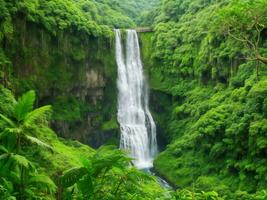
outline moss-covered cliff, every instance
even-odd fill
[[[129,2],[114,4],[105,1],[63,0],[44,1],[40,0],[26,0],[8,1],[0,0],[0,83],[11,89],[18,95],[29,89],[38,91],[38,104],[53,104],[54,112],[52,124],[54,128],[60,136],[77,139],[95,146],[105,143],[117,143],[118,126],[116,119],[116,69],[112,28],[120,28],[135,27],[135,22],[127,15],[135,12],[139,7],[133,1]],[[123,9],[129,5],[128,13]]]
[[[77,139],[85,143],[89,143],[93,146],[97,146],[117,137],[116,106],[116,66],[114,58],[113,38],[96,38],[87,34],[62,32],[55,36],[41,26],[37,24],[22,20],[17,19],[14,23],[14,29],[19,31],[15,31],[12,40],[5,40],[3,43],[3,49],[5,54],[10,60],[12,67],[9,83],[18,95],[30,89],[38,90],[38,104],[52,104],[54,108],[54,112],[52,125],[59,135],[68,138]]]

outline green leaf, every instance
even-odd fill
[[[0,145],[0,151],[5,152],[3,153],[8,153],[8,151],[4,146]]]
[[[93,195],[93,184],[92,179],[90,175],[85,175],[87,176],[83,177],[83,179],[78,182],[78,187],[82,194],[83,194],[83,198],[86,199],[90,199]]]
[[[1,155],[0,156],[0,161],[3,161],[9,157],[10,157],[10,154],[6,153]]]
[[[22,96],[18,101],[16,105],[15,106],[14,112],[15,112],[16,119],[19,121],[23,120],[29,111],[30,112],[33,108],[33,106],[35,101],[36,95],[34,91],[32,90],[22,95]]]
[[[53,151],[53,148],[47,144],[43,142],[37,138],[27,135],[24,135],[25,139],[32,143],[37,145],[43,147],[47,148]]]
[[[0,113],[0,118],[6,123],[10,126],[8,127],[15,127],[15,125],[12,120],[5,116],[1,114]]]
[[[36,109],[31,112],[27,113],[26,117],[25,115],[24,124],[25,126],[30,127],[34,125],[39,121],[41,121],[45,122],[48,115],[51,114],[52,110],[51,106],[49,105],[45,106],[44,106]]]
[[[51,193],[56,191],[57,187],[55,184],[48,176],[42,175],[30,174],[33,176],[28,180],[28,184],[31,185],[35,186],[36,185],[40,186],[42,189],[42,187],[46,187]]]
[[[84,167],[75,167],[77,168],[73,168],[64,172],[60,179],[61,184],[65,187],[69,187],[73,185],[79,181],[86,173],[87,175],[87,169]]]
[[[26,168],[29,168],[31,166],[31,162],[25,157],[17,154],[13,155],[12,154],[11,158],[15,163]]]

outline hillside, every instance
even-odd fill
[[[148,72],[151,78],[150,82],[152,89],[152,103],[162,137],[169,143],[166,149],[155,159],[155,167],[159,173],[177,186],[191,190],[215,190],[226,199],[258,199],[248,194],[259,192],[259,196],[266,187],[266,131],[266,101],[267,89],[266,64],[262,58],[266,58],[266,35],[266,1],[249,2],[235,1],[173,1],[163,1],[158,11],[158,16],[154,18],[155,34],[146,33],[142,35],[143,53]]]

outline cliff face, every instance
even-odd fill
[[[154,50],[153,43],[153,32],[140,32],[139,35],[140,44],[142,57],[145,73],[148,77],[150,89],[150,107],[152,114],[157,126],[157,138],[160,149],[164,149],[166,145],[170,143],[171,138],[169,137],[167,132],[173,105],[173,98],[171,94],[167,93],[164,87],[164,79],[160,71],[154,68],[159,64],[155,62],[152,57],[152,54]]]
[[[95,38],[73,32],[69,33],[63,32],[55,36],[49,33],[41,27],[35,24],[29,23],[23,20],[19,20],[15,22],[16,26],[14,38],[10,41],[4,41],[2,45],[5,53],[11,62],[13,67],[12,72],[15,78],[10,80],[14,86],[14,90],[18,94],[30,89],[35,89],[38,93],[38,104],[52,104],[54,109],[55,113],[52,117],[53,121],[52,125],[57,133],[61,136],[66,138],[77,139],[82,142],[96,147],[117,137],[116,106],[116,66],[112,40]]]

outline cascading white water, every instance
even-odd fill
[[[138,169],[149,168],[153,166],[153,158],[157,152],[156,129],[155,123],[149,110],[148,101],[149,97],[148,92],[148,86],[143,74],[143,68],[140,55],[138,36],[135,30],[127,30],[126,48],[124,51],[120,30],[115,30],[116,40],[116,59],[118,67],[118,76],[117,80],[118,92],[118,111],[117,116],[121,131],[120,148],[128,151],[130,155],[134,160],[133,163]]]

